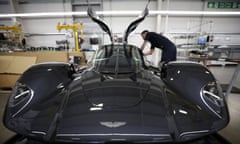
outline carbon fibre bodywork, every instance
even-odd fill
[[[98,142],[100,143],[118,141],[139,142],[179,142],[189,140],[210,134],[223,128],[227,125],[229,118],[227,107],[222,91],[214,77],[209,70],[201,65],[193,63],[182,63],[174,62],[166,64],[160,70],[156,69],[151,69],[145,66],[140,52],[137,47],[128,45],[124,48],[135,56],[129,57],[125,55],[123,45],[114,45],[114,49],[108,58],[102,56],[108,55],[105,51],[113,45],[108,45],[99,49],[94,66],[80,73],[76,73],[70,64],[60,63],[48,63],[36,65],[28,69],[21,77],[18,81],[9,100],[5,114],[4,122],[6,127],[24,136],[46,142],[80,142],[85,143]],[[119,69],[116,70],[117,62]]]
[[[225,98],[219,85],[211,72],[205,67],[199,64],[186,62],[171,62],[163,65],[159,68],[155,68],[145,65],[142,52],[138,47],[127,44],[127,37],[147,15],[148,11],[146,8],[141,17],[130,24],[126,31],[123,44],[116,44],[104,45],[99,48],[93,62],[93,66],[82,71],[77,71],[71,64],[65,63],[50,63],[38,64],[31,67],[24,73],[17,82],[10,97],[5,111],[4,122],[5,126],[11,130],[32,140],[44,142],[63,143],[95,143],[118,142],[147,143],[170,142],[182,142],[194,139],[214,133],[223,128],[228,124],[229,120],[228,110]],[[112,41],[112,35],[109,28],[102,21],[95,17],[93,12],[89,9],[88,13],[91,18],[100,25],[103,30],[109,34]]]

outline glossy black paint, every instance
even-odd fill
[[[35,65],[28,69],[20,78],[17,82],[9,99],[9,102],[6,109],[5,114],[4,124],[10,129],[14,131],[23,135],[31,135],[32,131],[36,128],[40,128],[45,131],[47,131],[52,120],[56,114],[58,108],[60,104],[63,99],[64,92],[64,88],[72,81],[72,75],[74,72],[70,64],[64,63],[47,63]],[[26,87],[32,91],[29,95],[23,96],[17,99],[15,98],[17,94],[25,92],[23,91],[19,91],[22,87]]]
[[[34,66],[27,70],[18,81],[14,90],[9,100],[5,114],[4,122],[6,127],[24,136],[42,141],[65,142],[69,143],[74,142],[79,142],[86,143],[97,142],[101,143],[106,142],[122,141],[135,142],[161,142],[184,141],[193,139],[207,135],[217,131],[225,127],[229,121],[229,117],[224,97],[218,84],[209,70],[201,65],[193,63],[172,63],[166,64],[159,70],[157,69],[151,70],[143,66],[142,56],[137,47],[120,45],[115,45],[114,48],[120,50],[114,50],[110,56],[105,53],[106,47],[112,47],[112,44],[101,48],[98,52],[105,54],[95,58],[94,66],[80,73],[75,72],[72,66],[68,64],[58,63],[53,64],[47,63]],[[28,88],[34,92],[32,98],[27,95],[20,100],[14,98],[19,89],[23,89],[22,94]],[[122,60],[122,58],[128,59],[130,55],[124,55],[124,50],[130,51],[131,48],[132,55],[131,60],[135,59],[137,62],[131,62]],[[117,65],[129,67],[128,63],[132,69],[128,72],[118,69],[117,74],[115,66]],[[212,93],[216,93],[216,97],[207,95],[208,86],[212,88]],[[102,63],[104,67],[109,66],[114,66],[113,69],[109,68],[108,71],[99,67]],[[202,89],[206,89],[204,96]]]
[[[143,56],[141,51],[135,46],[127,44],[127,37],[147,15],[148,9],[146,8],[141,17],[130,24],[126,31],[123,44],[117,44],[104,45],[97,51],[93,66],[83,71],[77,71],[72,65],[65,63],[50,63],[40,64],[30,67],[21,77],[17,82],[6,106],[4,121],[5,126],[11,130],[30,139],[44,142],[67,143],[94,143],[117,142],[147,143],[166,142],[182,142],[205,136],[218,131],[226,126],[229,121],[229,116],[227,107],[224,96],[218,83],[210,71],[203,66],[195,63],[177,62],[173,62],[165,64],[158,68],[145,65]],[[102,29],[109,34],[111,41],[112,39],[111,32],[107,25],[102,21],[98,19],[92,10],[87,11],[92,20],[99,24]]]

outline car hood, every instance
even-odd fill
[[[97,75],[87,74],[84,79],[82,78],[77,78],[70,87],[70,92],[68,102],[63,113],[63,117],[59,123],[56,136],[58,140],[65,140],[70,138],[75,139],[87,140],[91,139],[92,141],[97,140],[103,140],[107,141],[116,140],[132,140],[141,138],[141,140],[151,140],[156,139],[167,140],[171,139],[168,126],[168,122],[166,118],[166,111],[164,104],[163,95],[161,89],[158,88],[164,83],[154,83],[151,77],[145,76],[137,76],[137,79],[132,79],[130,73],[129,77],[119,78],[115,78],[109,75]]]
[[[44,99],[38,102],[32,103],[26,109],[15,116],[7,115],[5,124],[16,132],[23,135],[37,139],[46,141],[67,142],[67,143],[76,142],[86,143],[91,142],[109,142],[116,141],[139,142],[162,142],[183,141],[206,135],[218,130],[225,126],[228,121],[226,117],[227,112],[220,103],[220,108],[216,110],[217,114],[223,117],[219,117],[214,113],[206,108],[205,102],[209,103],[208,107],[213,108],[204,96],[200,97],[199,92],[203,84],[199,84],[198,89],[194,89],[194,92],[190,98],[185,96],[189,93],[181,93],[181,91],[177,94],[169,87],[170,84],[161,80],[161,78],[148,71],[142,71],[138,73],[132,73],[120,75],[103,74],[92,70],[85,72],[78,76],[67,85],[59,85],[57,90],[49,94],[48,99]],[[5,113],[10,113],[13,111],[10,107]],[[205,99],[196,101],[196,97]],[[210,79],[205,81],[212,81],[211,77]],[[178,78],[179,82],[182,80]]]

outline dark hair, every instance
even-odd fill
[[[141,32],[141,35],[145,33],[146,32],[150,32],[147,30],[145,30]]]

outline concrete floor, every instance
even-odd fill
[[[234,144],[239,144],[240,142],[239,131],[240,133],[240,105],[239,107],[240,99],[240,94],[230,94],[228,98],[228,103],[230,115],[230,122],[228,126],[219,132],[221,135]],[[209,67],[209,68],[213,73],[218,81],[225,84],[229,83],[235,67]],[[6,102],[7,102],[10,92],[11,91],[0,91],[0,117],[1,121],[2,119]],[[14,135],[14,133],[6,129],[3,125],[2,121],[0,123],[0,144],[2,143]],[[235,87],[240,88],[240,73],[235,83],[234,84]]]
[[[229,98],[228,99],[228,104],[230,115],[230,121],[227,127],[220,131],[219,134],[220,134],[229,141],[233,143],[234,144],[239,144],[240,142],[239,131],[240,133],[240,108],[239,104],[240,100],[240,94],[230,94]]]
[[[8,100],[9,94],[10,96],[10,91],[0,91],[0,121],[1,119],[0,126],[0,144],[1,144],[7,140],[8,139],[16,133],[14,133],[4,127],[2,120],[3,120],[3,116],[5,108],[5,106]]]
[[[230,115],[230,121],[227,127],[220,131],[219,132],[221,135],[232,143],[235,144],[239,144],[240,142],[239,131],[240,133],[240,93],[231,93],[228,97],[227,101]],[[226,84],[230,82],[231,79],[235,69],[235,67],[230,66],[232,67],[226,66],[228,67],[221,66],[223,67],[209,67],[209,68],[212,72],[217,80],[222,84]],[[240,73],[239,73],[237,78],[234,83],[234,87],[239,88],[240,90]]]

